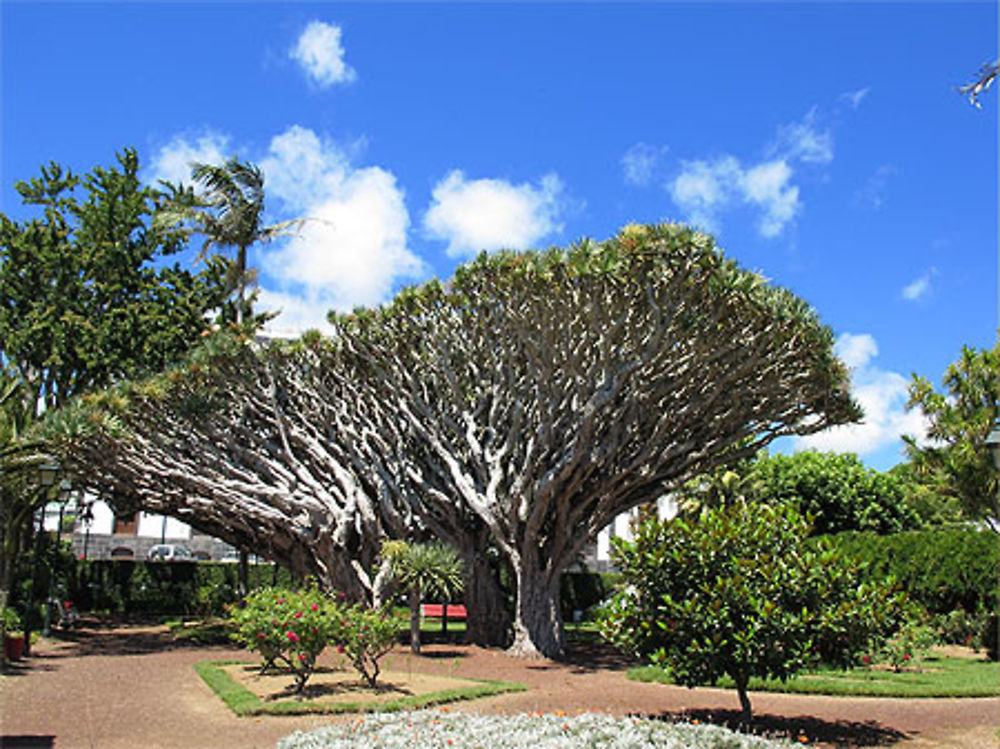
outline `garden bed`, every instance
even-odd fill
[[[302,694],[296,695],[293,690],[294,677],[288,672],[276,670],[261,674],[259,664],[240,661],[201,661],[196,666],[196,671],[236,715],[370,712],[376,710],[384,712],[425,707],[527,689],[523,684],[388,670],[382,674],[375,689],[366,686],[354,671],[329,667],[319,668],[314,671]]]

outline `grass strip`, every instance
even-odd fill
[[[281,700],[265,704],[254,694],[238,683],[221,667],[231,665],[247,665],[245,661],[201,661],[195,664],[195,671],[237,716],[266,714],[277,715],[325,714],[379,712],[391,712],[416,709],[510,692],[526,691],[527,687],[522,683],[480,680],[473,686],[443,690],[422,695],[411,695],[387,702],[373,702],[369,701],[328,703],[294,700]]]
[[[848,671],[823,668],[801,674],[784,682],[777,680],[750,679],[749,689],[753,691],[859,697],[860,696],[914,698],[953,698],[996,697],[998,692],[997,685],[1000,680],[1000,664],[976,659],[942,657],[925,659],[922,664],[924,670],[899,672],[857,669]],[[628,678],[639,681],[673,684],[668,674],[659,666],[642,666],[630,669],[627,673]],[[733,688],[733,681],[726,676],[715,685],[722,688]]]
[[[200,661],[195,664],[195,671],[215,693],[235,714],[240,716],[253,714],[262,707],[261,700],[254,694],[239,684],[225,671],[220,667],[230,665],[235,665],[243,661]]]

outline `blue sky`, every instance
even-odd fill
[[[963,345],[991,346],[997,333],[997,93],[992,89],[977,110],[953,90],[998,54],[996,3],[892,3],[396,4],[362,3],[31,3],[6,0],[0,8],[2,28],[2,135],[0,141],[1,210],[14,218],[29,216],[12,187],[52,159],[81,172],[111,161],[126,144],[138,148],[148,178],[183,178],[190,160],[216,161],[233,154],[262,164],[267,177],[269,218],[318,217],[297,237],[254,250],[251,260],[261,271],[261,304],[285,310],[275,326],[289,330],[322,323],[327,309],[382,302],[402,285],[449,274],[478,249],[563,245],[585,236],[606,238],[630,221],[684,220],[711,230],[729,255],[806,298],[834,330],[868,416],[865,424],[786,446],[854,450],[877,469],[899,461],[900,432],[920,432],[920,419],[904,410],[906,382],[913,371],[937,381]]]

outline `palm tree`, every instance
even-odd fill
[[[267,226],[263,225],[264,201],[264,174],[257,165],[232,157],[222,165],[192,163],[192,180],[200,185],[201,190],[164,183],[171,193],[157,219],[162,225],[183,227],[182,231],[204,235],[205,239],[199,258],[206,261],[211,247],[235,251],[235,257],[231,258],[227,278],[227,292],[236,292],[236,324],[241,325],[247,313],[246,287],[254,282],[254,273],[247,270],[247,249],[257,242],[266,242],[294,233],[306,219],[296,219]]]
[[[462,564],[456,551],[447,545],[440,543],[410,544],[400,541],[385,542],[382,548],[383,558],[389,562],[395,581],[408,590],[410,613],[411,650],[415,654],[420,654],[420,604],[425,593],[441,597],[446,601],[462,589]]]
[[[31,430],[36,414],[28,389],[20,379],[10,373],[0,370],[0,608],[5,608],[10,590],[12,570],[19,552],[26,525],[39,505],[47,498],[40,491],[35,479],[40,465],[52,460],[44,451],[44,444],[32,436]]]

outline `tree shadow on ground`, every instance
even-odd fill
[[[581,674],[594,672],[599,670],[624,671],[639,664],[637,660],[624,654],[609,644],[597,641],[575,641],[567,644],[566,651],[561,663],[572,667],[572,672]]]
[[[832,747],[875,747],[890,746],[908,738],[907,734],[871,721],[826,720],[812,716],[786,716],[767,714],[755,715],[747,729],[741,727],[739,711],[722,709],[690,709],[682,711],[666,712],[655,715],[640,716],[668,722],[691,722],[708,723],[771,738],[784,738],[813,745],[820,744]]]
[[[46,735],[2,735],[0,738],[0,749],[52,749],[55,745],[55,737]]]
[[[93,655],[137,655],[181,649],[211,649],[213,646],[176,638],[164,626],[142,626],[114,628],[109,625],[95,625],[66,630],[54,635],[53,640],[59,643],[56,648],[45,653],[42,657],[49,658],[75,657]]]

